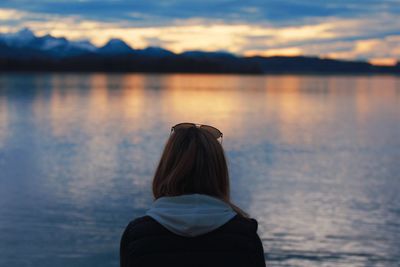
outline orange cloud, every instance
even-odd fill
[[[392,58],[373,58],[369,60],[369,64],[370,63],[374,65],[381,66],[392,66],[396,65],[397,61],[396,59]]]
[[[303,54],[303,52],[300,48],[296,47],[291,47],[287,48],[262,50],[250,50],[245,52],[244,55],[247,56],[253,56],[257,55],[266,56],[298,56]]]

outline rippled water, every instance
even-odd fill
[[[143,214],[152,201],[150,185],[153,172],[172,125],[179,122],[190,121],[215,125],[225,134],[223,142],[230,165],[233,200],[258,220],[267,260],[269,266],[400,266],[400,78],[389,76],[271,76],[73,74],[1,74],[0,79],[0,266],[117,266],[120,234],[128,221]]]

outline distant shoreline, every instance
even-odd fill
[[[301,56],[297,57],[229,57],[206,53],[201,56],[196,55],[192,56],[176,55],[159,57],[130,55],[131,54],[110,56],[94,55],[85,55],[55,59],[44,55],[39,56],[19,57],[16,55],[0,55],[0,72],[22,72],[26,71],[45,72],[105,72],[110,73],[114,72],[121,73],[195,73],[218,74],[256,74],[260,75],[271,74],[275,75],[280,74],[317,74],[338,75],[383,74],[400,75],[400,64],[393,66],[377,66],[366,62],[354,61],[346,61],[330,59],[323,59],[316,57],[305,57]]]
[[[225,73],[221,72],[215,73],[217,72],[153,72],[147,71],[145,72],[135,71],[86,71],[62,70],[0,70],[0,75],[3,74],[73,74],[71,75],[78,74],[117,74],[137,74],[160,75],[213,75],[220,76],[224,75],[257,76],[293,76],[291,75],[300,76],[364,76],[400,76],[400,72],[381,72],[383,73],[375,72],[369,72],[371,73],[363,72],[283,72],[255,73],[241,73],[227,72]]]

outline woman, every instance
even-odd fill
[[[229,191],[229,178],[227,165],[222,146],[222,133],[217,129],[211,126],[188,123],[182,123],[172,127],[170,138],[167,142],[154,176],[152,188],[155,201],[144,217],[140,217],[129,223],[122,236],[120,247],[120,267],[183,266],[227,266],[231,267],[240,266],[265,266],[263,247],[257,232],[257,221],[249,218],[247,214],[230,202]]]

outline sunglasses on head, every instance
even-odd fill
[[[221,144],[222,142],[223,133],[218,129],[214,127],[209,125],[205,125],[192,123],[179,123],[171,128],[171,133],[179,129],[186,129],[191,127],[195,127],[203,129],[209,132],[210,133],[217,139],[221,138]]]

